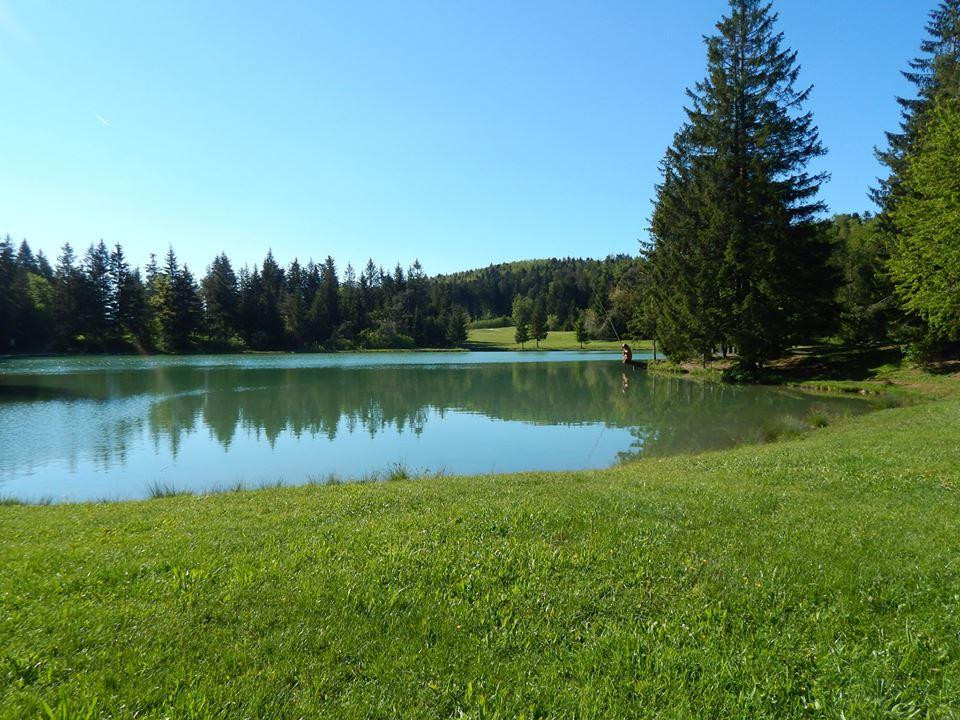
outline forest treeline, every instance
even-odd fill
[[[333,258],[301,264],[296,258],[283,268],[269,250],[261,265],[236,269],[225,252],[216,256],[200,279],[178,260],[172,247],[159,263],[154,256],[143,270],[130,266],[119,243],[111,249],[102,241],[89,247],[80,258],[67,243],[52,266],[42,252],[34,253],[25,239],[17,247],[9,236],[0,242],[0,342],[7,352],[91,351],[124,350],[179,352],[202,349],[231,350],[248,349],[265,350],[448,347],[465,345],[470,321],[485,321],[487,325],[508,324],[517,297],[535,299],[551,329],[570,329],[589,308],[598,308],[586,316],[603,320],[606,333],[613,333],[606,304],[619,280],[637,260],[622,256],[602,260],[562,259],[509,263],[464,273],[428,277],[417,260],[406,271],[399,265],[389,272],[370,260],[358,274],[349,264],[340,274]]]
[[[516,262],[428,278],[417,261],[405,271],[399,266],[388,272],[370,260],[358,275],[350,265],[340,274],[332,257],[322,264],[293,262],[282,268],[269,251],[261,265],[235,270],[226,253],[217,256],[198,280],[170,248],[161,263],[152,258],[143,271],[128,264],[121,245],[91,244],[79,259],[68,243],[53,265],[24,239],[17,246],[9,236],[0,241],[0,341],[7,352],[114,351],[265,350],[443,347],[464,345],[468,326],[532,325],[524,339],[535,340],[541,332],[576,329],[584,338],[645,337],[651,335],[642,300],[649,264],[643,257],[613,256],[603,260],[567,258]],[[890,282],[883,269],[887,254],[878,216],[842,215],[817,225],[831,251],[831,276],[838,279],[834,301],[838,312],[833,329],[848,341],[874,341],[888,337],[899,320]]]
[[[429,278],[418,262],[386,272],[371,260],[359,273],[348,265],[340,274],[334,261],[279,264],[269,251],[260,266],[235,268],[225,253],[216,257],[198,280],[170,249],[160,263],[154,259],[142,270],[130,267],[119,245],[94,244],[79,259],[67,244],[54,263],[7,237],[0,245],[0,352],[231,349],[328,349],[464,346],[469,326],[517,325],[516,341],[539,340],[550,330],[576,330],[578,340],[607,335],[654,339],[674,360],[732,355],[746,378],[792,345],[832,338],[858,343],[895,342],[906,344],[917,359],[954,354],[960,349],[960,0],[944,0],[931,12],[920,54],[903,74],[915,86],[914,96],[899,99],[903,121],[877,155],[888,173],[870,190],[879,213],[837,215],[827,221],[819,192],[828,174],[810,167],[826,154],[807,104],[812,88],[798,87],[798,54],[786,46],[772,4],[758,0],[729,0],[730,10],[706,41],[707,75],[689,89],[686,115],[662,161],[647,241],[636,257],[616,256],[604,260],[558,259],[511,263]]]

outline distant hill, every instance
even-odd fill
[[[589,258],[568,258],[532,259],[490,265],[486,267],[435,276],[432,281],[450,295],[452,303],[464,306],[473,318],[489,318],[510,315],[513,298],[519,295],[543,301],[547,313],[556,317],[560,324],[566,328],[572,327],[578,313],[592,305],[598,297],[606,300],[618,278],[638,260],[627,255],[614,255],[601,260]]]

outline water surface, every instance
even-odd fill
[[[773,426],[800,421],[814,412],[852,413],[866,410],[866,401],[758,387],[737,387],[656,376],[621,366],[614,354],[568,352],[476,353],[367,353],[355,354],[33,358],[0,362],[0,495],[28,499],[76,500],[144,498],[153,484],[199,491],[236,484],[299,483],[335,475],[345,480],[380,472],[399,462],[412,470],[451,474],[596,468],[639,457],[697,451],[760,439]]]

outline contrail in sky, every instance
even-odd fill
[[[108,121],[98,114],[96,114],[97,119],[105,126],[109,126],[109,125]]]

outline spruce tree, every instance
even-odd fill
[[[283,270],[275,260],[271,250],[269,250],[263,262],[260,275],[262,285],[259,300],[259,325],[258,329],[262,336],[260,343],[263,347],[271,349],[284,346],[284,326],[281,309],[285,280]]]
[[[460,305],[453,307],[447,326],[446,339],[449,345],[457,347],[463,346],[468,340],[468,328],[469,318],[466,312]]]
[[[239,328],[244,340],[249,347],[262,347],[261,316],[260,310],[261,306],[260,299],[262,292],[262,284],[259,270],[255,265],[251,271],[247,266],[241,269],[238,279],[239,291]]]
[[[309,307],[306,297],[306,284],[307,276],[296,257],[286,271],[285,293],[282,302],[282,314],[286,333],[290,338],[295,347],[301,347],[305,345],[308,339],[308,331],[307,312]]]
[[[717,34],[707,38],[707,77],[688,91],[687,118],[663,160],[651,228],[654,245],[648,255],[654,285],[652,302],[665,351],[709,358],[719,346],[734,345],[741,366],[751,371],[782,351],[787,343],[816,332],[816,319],[829,316],[835,274],[828,269],[829,248],[813,220],[825,207],[815,198],[826,174],[809,174],[807,163],[824,153],[811,113],[803,111],[811,89],[796,89],[799,71],[796,52],[783,47],[783,35],[775,30],[777,18],[770,5],[756,0],[730,0],[730,12],[717,25]]]
[[[17,276],[21,271],[15,255],[11,238],[8,234],[0,242],[0,354],[16,347],[16,331],[22,321],[22,301],[17,290]]]
[[[901,110],[900,132],[887,132],[887,149],[876,151],[877,158],[887,167],[889,173],[872,192],[873,200],[885,211],[892,211],[903,194],[901,185],[908,158],[925,123],[929,109],[940,96],[960,97],[960,0],[943,0],[930,14],[926,28],[927,36],[921,43],[921,55],[909,62],[909,69],[901,74],[915,87],[915,97],[897,97]]]
[[[530,320],[530,338],[536,341],[536,345],[539,350],[540,340],[544,340],[547,336],[546,317],[544,307],[542,302],[537,302],[534,307]]]
[[[65,243],[58,259],[54,280],[55,296],[54,321],[58,344],[68,348],[83,331],[83,324],[81,318],[84,290],[84,276],[77,266],[75,254],[70,243]]]
[[[109,273],[111,314],[113,322],[113,332],[118,335],[125,330],[126,301],[125,292],[128,288],[128,280],[130,271],[121,246],[118,242],[109,256]]]
[[[529,328],[525,320],[522,320],[516,324],[514,338],[515,342],[521,345],[521,349],[524,349],[524,343],[530,340]]]
[[[214,259],[201,283],[201,292],[205,314],[205,323],[211,336],[221,341],[225,341],[236,334],[239,311],[239,297],[238,282],[229,259],[225,253],[220,253]]]
[[[149,300],[161,346],[168,351],[177,351],[187,349],[190,345],[194,334],[199,330],[202,319],[202,307],[196,282],[186,265],[179,267],[173,248],[169,247],[163,271],[155,275]]]
[[[582,350],[585,344],[590,342],[590,336],[587,330],[585,319],[582,313],[577,318],[574,325],[574,329],[576,340],[579,344]]]
[[[171,297],[173,305],[173,321],[170,331],[169,338],[171,346],[176,349],[188,348],[191,344],[193,335],[201,329],[203,316],[199,289],[195,280],[188,267],[184,265],[174,277],[171,283]]]
[[[40,276],[48,280],[53,280],[54,274],[53,270],[46,256],[42,250],[39,250],[36,256],[38,270],[37,271]]]
[[[139,269],[137,268],[125,274],[122,284],[118,290],[118,318],[121,330],[130,333],[133,339],[140,345],[149,340],[147,331],[149,323],[147,296],[146,289],[141,277]]]
[[[108,339],[115,316],[111,283],[110,253],[102,239],[97,245],[91,245],[86,254],[84,264],[85,279],[82,306],[80,314],[86,330],[97,342],[102,343]]]
[[[339,297],[339,283],[334,259],[328,255],[322,269],[321,276],[323,300],[326,312],[326,320],[329,330],[326,340],[335,333],[340,324],[341,320]],[[398,265],[398,272],[402,275]]]
[[[891,212],[891,219],[897,234],[890,262],[891,275],[899,295],[908,311],[921,318],[926,328],[926,334],[917,349],[924,355],[936,350],[936,345],[960,340],[960,99],[943,96],[928,110],[924,126],[913,143],[900,177],[903,194]]]
[[[32,252],[26,239],[21,242],[17,255],[17,261],[21,268],[28,272],[39,274],[40,270],[38,262]]]

